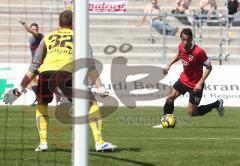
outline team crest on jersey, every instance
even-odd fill
[[[183,65],[185,66],[189,66],[189,63],[186,61],[182,59],[183,60],[181,60]]]
[[[193,57],[192,53],[191,55],[190,53],[188,56],[189,61],[192,61]]]

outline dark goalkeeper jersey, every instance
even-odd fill
[[[43,34],[39,33],[37,37],[32,36],[29,38],[30,48],[31,53],[32,57],[33,60],[36,53],[38,47],[40,43],[44,36]]]

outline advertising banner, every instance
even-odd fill
[[[118,99],[121,98],[123,99],[119,101],[121,106],[121,101],[127,101],[136,96],[137,95],[142,97],[140,101],[136,101],[137,106],[163,106],[165,102],[165,97],[167,93],[165,91],[166,89],[164,85],[171,87],[178,79],[182,70],[182,65],[173,65],[167,75],[163,79],[158,82],[154,82],[145,84],[138,80],[144,76],[140,71],[138,75],[129,75],[128,78],[132,78],[132,80],[136,80],[131,84],[135,90],[133,90],[129,93],[130,90],[126,81],[120,82],[113,84],[111,82],[110,76],[113,71],[111,71],[111,66],[104,65],[103,72],[102,70],[101,76],[106,88],[114,94],[118,93],[120,88],[127,94],[115,95]],[[214,65],[212,71],[209,76],[206,80],[203,93],[203,96],[200,104],[207,104],[215,101],[220,98],[224,100],[224,105],[232,107],[240,107],[240,77],[235,75],[240,72],[240,66],[231,65],[227,66],[222,66]],[[176,99],[175,104],[177,106],[187,106],[189,98],[189,94],[187,92],[184,96],[180,96]],[[157,89],[161,92],[156,95],[158,96],[153,96],[152,92],[156,92]],[[146,66],[157,66],[155,65],[148,65]],[[146,100],[142,100],[143,97]],[[158,99],[152,99],[156,97]]]
[[[4,63],[0,63],[0,105],[4,105],[3,100],[3,95],[10,89],[15,88],[19,86],[24,75],[28,69],[29,68],[29,64],[17,63],[10,63],[12,64]],[[34,93],[31,89],[27,89],[27,93],[20,96],[13,104],[14,105],[31,105],[35,99],[35,97],[36,97]],[[55,105],[56,101],[54,99],[53,102],[49,105]]]
[[[154,78],[159,77],[159,81],[147,79],[148,83],[141,80],[149,74],[137,68],[137,73],[133,74],[130,67],[134,66],[137,67],[141,66],[145,69],[150,66],[152,68],[157,66],[160,70],[160,65],[128,65],[129,73],[123,69],[118,69],[119,74],[116,74],[116,68],[109,64],[104,65],[100,76],[105,87],[119,102],[120,106],[128,105],[129,106],[136,104],[136,106],[163,106],[165,101],[165,97],[169,92],[173,84],[177,81],[182,70],[182,65],[173,65],[167,75],[161,78],[157,73],[151,73]],[[200,104],[205,104],[213,102],[221,98],[224,100],[224,105],[232,107],[240,107],[240,77],[238,77],[236,73],[240,73],[240,66],[228,65],[230,66],[219,66],[215,65],[205,83],[203,96]],[[0,63],[0,105],[4,104],[2,101],[4,93],[10,89],[19,85],[24,74],[28,70],[28,65],[24,64],[12,64]],[[22,95],[13,105],[30,105],[35,98],[34,93],[28,89],[26,94]],[[185,94],[184,96],[180,96],[175,102],[175,106],[187,106],[189,94]],[[55,99],[51,104],[56,104]],[[126,79],[121,79],[125,77],[126,75]],[[124,77],[120,76],[124,74]]]
[[[119,13],[123,13],[127,11],[127,2],[129,1],[125,0],[89,0],[89,12],[95,12],[110,13],[115,12]]]

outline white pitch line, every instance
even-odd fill
[[[16,137],[0,137],[0,139],[5,140],[3,139],[7,139],[10,140],[8,139],[15,140],[19,140],[26,139],[30,139],[35,140],[39,138],[35,137],[37,138],[31,137],[20,137],[22,138]]]
[[[24,118],[24,120],[20,119],[19,118],[13,119],[13,118],[8,118],[8,119],[0,119],[0,121],[4,123],[5,121],[15,121],[18,120],[18,121],[35,121],[35,117],[32,118]],[[49,120],[54,120],[54,118],[49,118]],[[4,121],[4,122],[3,121]]]
[[[22,139],[31,140],[37,140],[40,138],[34,137],[20,137],[22,138],[18,137],[0,137],[0,140],[6,140],[4,139],[9,140],[24,140]],[[57,138],[59,137],[55,137],[53,138],[48,138],[51,140],[61,140]],[[66,139],[61,139],[64,140],[68,140]],[[25,142],[24,144],[26,144]]]
[[[15,120],[23,121],[20,119],[21,120],[17,119],[0,119],[0,121],[17,121]],[[31,121],[36,119],[32,118],[30,119],[24,119],[24,121],[28,121],[31,120]]]
[[[183,138],[185,137],[170,138],[164,137],[148,138],[138,138],[140,137],[136,138],[118,138],[114,137],[116,138],[110,138],[108,139],[121,140],[240,140],[240,137],[229,138],[225,137],[227,138],[215,137],[203,138],[191,137],[187,137]],[[34,137],[24,137],[20,138],[14,137],[0,137],[0,139],[38,139]]]
[[[110,138],[108,139],[115,140],[221,140],[219,141],[224,140],[240,140],[240,138],[216,138],[218,137],[214,138],[215,137],[209,138],[198,138],[194,137],[190,138],[180,138],[182,137],[176,138],[167,138],[163,137],[165,138]],[[10,140],[8,139],[13,140],[20,140],[25,139],[32,140],[36,140],[39,138],[27,137],[20,138],[12,137],[0,137],[1,140],[7,139]]]
[[[217,137],[201,138],[194,137],[190,138],[192,137],[187,138],[186,136],[186,138],[182,137],[172,138],[161,137],[153,138],[141,138],[137,137],[139,138],[111,138],[109,139],[122,140],[240,140],[240,138],[236,137],[237,138],[223,138]]]

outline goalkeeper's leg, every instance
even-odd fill
[[[89,122],[93,135],[95,142],[95,150],[98,151],[113,151],[117,149],[118,148],[117,146],[103,140],[102,131],[102,118],[100,110],[96,102],[92,102],[94,103],[90,103],[89,118]]]
[[[36,112],[36,122],[39,134],[40,142],[39,146],[34,150],[37,151],[43,151],[47,150],[48,146],[47,148],[47,133],[49,117],[48,116],[48,105],[38,105]]]
[[[94,137],[95,143],[101,144],[104,143],[102,135],[102,119],[99,107],[98,106],[96,103],[90,105],[89,116],[89,124],[90,126]]]

